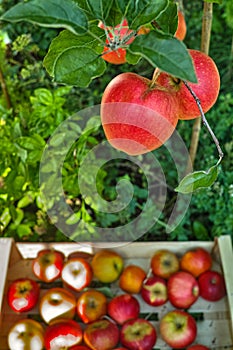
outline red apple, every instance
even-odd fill
[[[90,348],[84,345],[75,345],[71,347],[70,346],[69,350],[92,350]]]
[[[225,283],[223,275],[216,271],[206,271],[199,276],[198,280],[200,291],[200,296],[205,299],[209,301],[217,301],[223,298],[226,294],[226,290]]]
[[[190,273],[195,277],[197,277],[202,273],[212,268],[212,258],[209,252],[203,248],[199,247],[188,251],[181,257],[180,264],[181,269]]]
[[[74,257],[67,260],[63,267],[61,277],[64,283],[70,288],[76,291],[80,291],[84,289],[85,287],[89,286],[92,280],[93,275],[92,270],[90,263],[86,260],[82,258],[76,258]]]
[[[135,294],[139,293],[142,287],[143,281],[145,280],[146,276],[146,272],[139,266],[131,264],[131,265],[126,266],[122,272],[119,279],[119,287],[124,291],[128,293]]]
[[[44,337],[45,347],[46,350],[60,350],[64,349],[69,348],[74,345],[79,344],[81,343],[83,334],[82,331],[81,327],[76,321],[72,320],[57,320],[55,321],[54,321],[46,328]]]
[[[135,297],[130,294],[122,294],[114,297],[109,301],[107,310],[110,317],[120,325],[121,325],[127,321],[134,318],[138,318],[140,310],[140,306],[138,301]]]
[[[9,349],[12,350],[20,349],[27,350],[44,350],[44,330],[40,323],[34,320],[30,319],[23,319],[16,322],[10,330],[8,334],[8,341]]]
[[[220,87],[220,78],[219,73],[214,61],[209,56],[204,53],[197,50],[189,50],[189,54],[191,55],[196,73],[198,83],[188,83],[191,88],[196,95],[200,100],[203,111],[206,112],[214,105],[217,99],[219,93]],[[193,119],[201,116],[200,112],[196,102],[190,92],[181,80],[173,77],[166,73],[162,72],[157,79],[157,83],[167,89],[176,94],[177,99],[179,100],[180,108],[179,115],[179,119]]]
[[[118,343],[119,339],[119,330],[116,324],[106,319],[102,319],[102,320],[95,321],[87,325],[85,329],[84,330],[84,340],[87,346],[94,350],[110,350],[114,348]]]
[[[178,271],[169,278],[167,285],[168,294],[168,298],[172,305],[177,308],[181,308],[186,309],[190,307],[198,298],[199,294],[199,286],[197,281],[194,277],[194,276],[187,272],[183,271]]]
[[[52,320],[64,318],[71,319],[75,316],[76,310],[76,299],[74,295],[69,291],[63,288],[52,288],[47,290],[40,300],[39,305],[39,311],[41,316],[45,322],[49,324]]]
[[[95,278],[97,278],[100,282],[107,283],[111,283],[117,280],[119,277],[122,271],[124,266],[124,262],[123,259],[120,254],[112,250],[104,249],[95,253],[95,254],[92,260],[91,264]]]
[[[122,345],[127,347],[127,349],[133,350],[137,350],[141,349],[146,350],[152,350],[156,342],[157,336],[156,331],[152,324],[148,321],[147,320],[138,318],[139,319],[133,319],[126,322],[122,327],[120,334],[120,340],[122,344]]]
[[[11,283],[8,289],[7,295],[7,299],[8,303],[12,310],[16,312],[25,312],[30,310],[35,307],[39,298],[40,289],[39,284],[35,281],[31,279],[27,278],[21,278],[16,280]]]
[[[54,250],[55,249],[46,249],[39,251],[37,257],[33,260],[32,267],[34,273],[36,277],[42,281],[47,282],[45,283],[51,282],[57,279],[61,276],[61,271],[63,266],[64,260],[64,255],[62,252]]]
[[[137,155],[149,152],[159,147],[167,141],[172,134],[178,122],[179,108],[179,104],[174,92],[168,91],[166,88],[155,85],[148,79],[133,73],[122,73],[117,76],[109,83],[104,92],[101,103],[101,120],[106,137],[110,144],[117,149],[121,150],[130,155]]]
[[[195,319],[191,315],[184,311],[180,310],[174,310],[169,312],[163,316],[160,322],[160,333],[164,341],[171,347],[175,349],[185,348],[191,344],[192,344],[196,337],[197,333],[197,328]]]
[[[178,24],[177,29],[174,35],[176,38],[182,41],[183,41],[186,35],[187,29],[185,18],[183,12],[179,10],[178,13]]]
[[[158,276],[150,276],[144,283],[141,290],[141,295],[144,301],[148,304],[154,306],[158,306],[162,305],[166,302],[168,298],[167,289],[167,284],[166,280]]]
[[[153,274],[161,277],[166,279],[170,277],[171,275],[179,270],[179,260],[175,253],[165,249],[161,250],[159,250],[155,252],[151,259],[151,267]]]
[[[187,350],[211,350],[211,349],[205,346],[200,344],[195,344],[197,345],[193,345],[187,348]]]
[[[85,323],[89,323],[95,321],[99,319],[107,313],[107,299],[105,295],[99,291],[95,290],[87,290],[80,295],[77,301],[77,311],[78,315],[83,322]]]

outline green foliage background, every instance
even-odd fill
[[[42,62],[51,40],[57,36],[58,30],[41,28],[30,24],[12,24],[2,23],[0,37],[0,69],[3,74],[10,99],[10,106],[5,96],[3,86],[0,90],[0,232],[1,236],[12,236],[17,240],[40,241],[68,240],[49,220],[40,195],[38,173],[41,155],[47,140],[60,123],[73,114],[80,110],[100,103],[102,94],[108,82],[119,73],[126,71],[134,71],[151,78],[153,70],[144,59],[134,67],[127,64],[119,66],[107,65],[107,70],[101,78],[95,80],[86,88],[64,86],[53,83],[43,67]],[[182,222],[177,229],[170,234],[165,233],[165,226],[177,194],[173,190],[177,184],[176,174],[173,163],[163,146],[156,151],[157,158],[167,171],[166,178],[169,186],[166,204],[158,223],[139,239],[144,240],[211,240],[217,235],[232,234],[233,220],[233,142],[232,137],[233,123],[231,113],[233,105],[232,81],[233,77],[232,29],[233,17],[230,2],[224,2],[220,5],[215,3],[210,55],[215,60],[221,75],[221,91],[217,103],[206,115],[222,146],[225,156],[221,164],[221,171],[215,184],[210,188],[201,190],[193,194],[189,209]],[[98,179],[97,187],[100,194],[107,200],[113,200],[116,195],[115,187],[120,179],[129,179],[134,186],[134,197],[128,209],[120,214],[100,215],[94,205],[83,199],[76,182],[80,158],[85,154],[104,137],[102,130],[97,129],[81,138],[72,148],[66,158],[63,171],[63,181],[67,199],[76,214],[75,220],[82,219],[92,226],[113,227],[131,220],[142,210],[144,201],[147,195],[146,180],[138,168],[123,162],[119,165],[101,169]],[[183,1],[188,30],[185,42],[188,48],[200,49],[201,25],[200,15],[203,5],[202,1]],[[195,169],[207,169],[216,162],[216,148],[204,127],[202,129]],[[190,143],[193,121],[179,121],[178,130],[188,147]],[[2,13],[18,1],[8,0],[0,2]],[[86,233],[80,225],[78,235]],[[152,207],[149,216],[157,209]]]

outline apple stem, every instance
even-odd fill
[[[151,82],[151,87],[154,87],[156,84],[156,82],[161,72],[161,70],[157,67],[154,71]]]
[[[224,154],[221,148],[218,140],[210,126],[206,118],[202,108],[200,100],[196,95],[195,93],[186,81],[183,81],[183,82],[193,97],[196,103],[201,114],[202,121],[204,125],[205,125],[213,140],[217,148],[219,157],[219,160],[217,164],[218,165],[221,161],[224,155]]]

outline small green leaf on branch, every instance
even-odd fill
[[[1,19],[11,22],[27,21],[33,23],[46,27],[65,28],[76,34],[82,34],[86,32],[88,28],[88,24],[87,19],[83,11],[71,0],[34,0],[27,2],[22,2],[14,6],[4,13]]]
[[[216,180],[218,175],[218,166],[216,165],[212,167],[207,171],[197,171],[189,174],[184,177],[181,181],[179,185],[175,189],[176,192],[179,192],[185,194],[194,192],[199,189],[206,188],[210,187]]]

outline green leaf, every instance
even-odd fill
[[[3,231],[7,226],[10,222],[11,220],[11,216],[9,208],[5,208],[2,213],[0,217],[0,229]]]
[[[86,87],[90,84],[91,80],[103,74],[106,68],[106,64],[99,54],[103,51],[104,41],[102,45],[98,45],[99,41],[92,36],[90,31],[84,35],[75,35],[66,30],[61,32],[59,36],[52,41],[48,52],[44,60],[44,65],[48,72],[57,82],[66,84],[75,85],[81,87]],[[91,31],[97,35],[100,34],[105,37],[102,30],[95,26]]]
[[[126,51],[126,59],[129,64],[136,65],[139,61],[141,57],[138,55],[134,54],[131,52],[127,50]]]
[[[157,31],[152,31],[146,35],[138,35],[128,49],[133,53],[140,55],[146,59],[153,67],[157,67],[166,72],[172,75],[181,79],[193,82],[197,82],[196,76],[191,57],[188,52],[186,47],[184,43],[175,38],[171,35],[162,33]]]
[[[19,3],[6,12],[0,19],[12,22],[26,21],[40,25],[46,27],[65,28],[76,34],[82,34],[86,32],[88,28],[88,24],[87,19],[83,11],[71,0],[31,0],[33,1]]]
[[[218,168],[216,165],[212,167],[207,171],[200,171],[194,172],[189,174],[183,178],[178,186],[175,190],[177,192],[183,193],[185,194],[190,193],[202,188],[207,188],[211,186],[216,180],[218,175]]]
[[[113,3],[113,0],[98,0],[100,1],[92,0],[86,0],[87,3],[89,7],[90,11],[94,17],[103,21],[104,21],[104,19],[108,17],[109,13]]]
[[[138,1],[128,0],[117,0],[116,2],[124,17],[126,17],[130,28],[136,30],[142,25],[150,22],[160,15],[161,12],[165,10],[168,5],[168,0],[142,0]]]
[[[27,150],[32,151],[36,150],[37,151],[43,149],[45,146],[45,142],[41,136],[37,134],[36,134],[32,136],[34,137],[30,137],[24,136],[20,137],[16,140],[18,145],[23,148]]]
[[[197,240],[207,241],[210,240],[210,237],[206,228],[200,221],[196,220],[193,223],[193,231],[195,236]]]
[[[165,11],[164,10],[156,20],[156,22],[160,28],[163,32],[168,33],[174,34],[176,31],[178,23],[177,6],[173,1],[170,1],[168,6]]]

